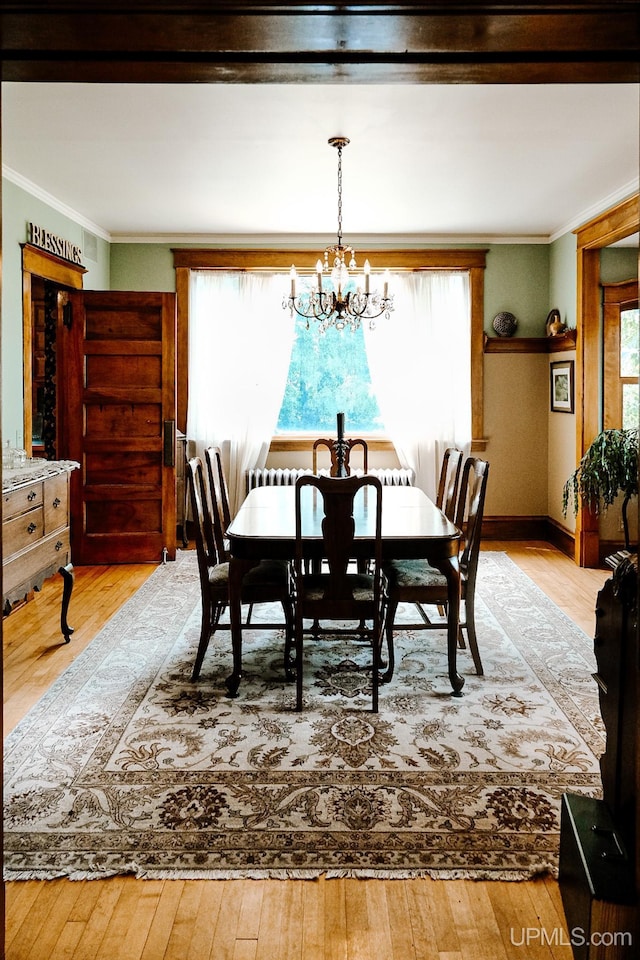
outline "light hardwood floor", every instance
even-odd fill
[[[27,881],[6,884],[6,960],[270,960],[572,960],[565,930],[558,884],[548,877],[519,883],[471,881],[321,879],[317,881],[242,880],[230,881],[155,881],[118,877],[102,881]],[[60,578],[55,577],[30,601],[3,621],[5,728],[8,732],[154,569],[147,565],[78,568],[69,619],[75,630],[70,645],[61,644],[59,629]],[[595,595],[610,574],[603,570],[584,570],[543,542],[492,542],[483,547],[504,550],[588,635],[593,636]]]

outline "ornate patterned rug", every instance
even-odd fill
[[[9,879],[66,877],[93,878],[126,872],[142,877],[330,876],[522,878],[557,868],[560,800],[563,791],[600,795],[598,757],[605,745],[594,680],[592,642],[502,553],[484,552],[480,560],[476,622],[486,676],[476,677],[468,650],[460,651],[459,669],[466,677],[463,698],[450,696],[444,632],[404,632],[397,637],[397,668],[392,682],[380,689],[380,714],[369,713],[369,649],[347,638],[306,643],[305,713],[294,713],[295,684],[283,682],[281,636],[267,631],[245,634],[244,675],[237,700],[225,697],[224,679],[231,668],[228,631],[219,631],[210,645],[199,683],[189,679],[199,632],[199,591],[195,554],[186,551],[174,563],[159,567],[7,738],[5,768],[5,876]],[[410,622],[416,614],[409,606],[404,612]],[[267,620],[278,612],[264,608]]]

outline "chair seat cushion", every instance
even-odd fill
[[[371,603],[374,598],[374,577],[364,574],[349,574],[346,579],[352,593],[353,599],[356,603]],[[310,574],[303,577],[304,594],[306,602],[314,602],[323,600],[330,583],[330,578],[328,574]]]
[[[286,561],[272,560],[262,560],[259,564],[252,568],[245,574],[242,587],[243,595],[257,589],[264,591],[271,590],[274,594],[289,593],[289,568]],[[211,590],[219,597],[226,600],[228,595],[229,573],[229,562],[223,562],[209,569],[209,581]]]
[[[383,569],[387,579],[389,590],[397,590],[421,588],[447,588],[447,580],[440,571],[433,567],[425,560],[396,560],[384,564]]]

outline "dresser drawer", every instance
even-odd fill
[[[43,503],[43,486],[42,481],[37,481],[32,484],[19,487],[3,495],[3,520],[4,522],[26,511]]]
[[[43,537],[44,531],[44,513],[42,504],[3,523],[3,556],[10,557],[26,548],[30,547]]]
[[[56,529],[66,526],[68,522],[68,474],[64,473],[45,480],[43,493],[44,511],[44,530],[47,535]]]
[[[70,556],[69,539],[69,529],[66,528],[43,539],[37,544],[3,563],[3,592],[5,597],[19,586],[25,585],[25,594],[35,587],[40,588],[45,578],[56,572],[59,566],[67,565]]]

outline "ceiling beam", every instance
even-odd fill
[[[635,82],[639,79],[640,19],[636,0],[607,3],[474,2],[390,3],[377,2],[320,4],[247,0],[241,4],[198,0],[182,3],[142,0],[109,3],[69,0],[65,3],[4,1],[0,21],[3,80],[147,82],[470,82]]]

